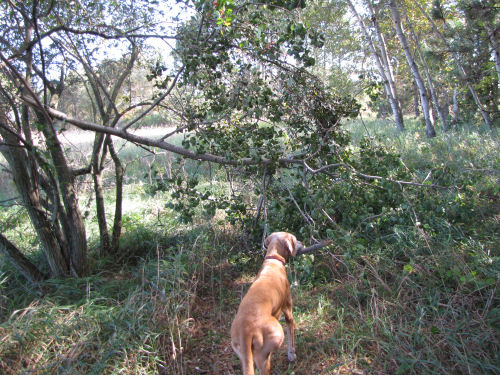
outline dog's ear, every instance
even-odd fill
[[[286,239],[288,250],[291,256],[295,257],[298,251],[303,248],[303,244],[299,241],[298,241],[294,235],[290,234],[288,234]]]
[[[304,245],[294,237],[295,241],[294,252],[292,255],[295,257],[299,251],[300,252],[304,247]]]

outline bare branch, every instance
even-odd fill
[[[90,165],[88,166],[77,169],[72,170],[73,176],[79,176],[89,174],[91,171],[91,167]]]
[[[306,212],[302,210],[297,202],[294,197],[291,191],[286,184],[283,184],[288,192],[290,198],[305,220],[308,224],[315,225],[315,223],[311,216]]]
[[[121,31],[115,28],[113,33],[108,34],[105,32],[95,30],[75,29],[61,24],[46,32],[41,34],[28,43],[24,44],[21,48],[14,52],[9,58],[9,60],[20,58],[25,51],[31,48],[42,40],[52,35],[62,31],[72,34],[79,35],[90,35],[100,37],[107,40],[135,38],[141,38],[143,39],[152,38],[164,40],[175,40],[179,39],[175,36],[160,34],[147,34],[133,33],[125,31]],[[106,25],[99,25],[97,27],[104,27],[114,29],[110,26]]]
[[[328,241],[321,242],[310,246],[308,247],[303,247],[297,250],[296,256],[297,255],[301,255],[317,251],[331,245],[333,242],[332,240],[328,240]]]
[[[343,163],[339,163],[326,165],[317,169],[312,169],[304,160],[303,164],[306,170],[313,175],[319,173],[323,173],[327,170],[333,168],[346,167],[344,168],[350,169],[354,169],[350,165]]]
[[[255,219],[255,223],[257,223],[260,217],[260,215],[262,207],[266,200],[267,188],[271,182],[272,176],[272,175],[267,176],[267,167],[264,171],[262,179],[262,193],[258,201],[257,206],[257,210]],[[266,180],[268,180],[267,182],[266,184]]]
[[[8,207],[9,206],[13,204],[9,203],[14,201],[14,204],[17,204],[17,201],[21,199],[20,198],[19,196],[11,198],[10,198],[3,200],[0,201],[0,206],[7,206],[8,203]]]
[[[123,131],[127,129],[138,121],[145,116],[152,110],[162,101],[169,95],[175,86],[178,79],[184,69],[184,67],[182,67],[178,72],[168,90],[157,99],[148,109],[144,111],[138,116],[133,120],[123,127]]]

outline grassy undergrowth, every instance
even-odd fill
[[[429,142],[411,121],[406,134],[383,138],[379,141],[398,150],[405,165],[423,180],[429,172],[458,171],[475,176],[466,192],[475,196],[454,203],[458,212],[452,220],[446,215],[427,226],[397,224],[392,235],[365,246],[346,235],[326,251],[294,259],[288,267],[293,292],[298,362],[290,364],[286,357],[286,344],[273,358],[273,374],[494,374],[500,372],[500,278],[500,197],[498,187],[500,160],[498,139],[472,129],[442,135]],[[259,241],[249,240],[239,228],[227,225],[220,215],[208,222],[199,216],[192,225],[181,225],[173,212],[165,208],[166,195],[148,196],[140,183],[127,186],[122,250],[117,257],[101,259],[91,255],[92,275],[84,279],[50,280],[35,287],[27,285],[3,264],[0,281],[0,373],[11,374],[240,374],[240,364],[230,348],[229,327],[240,300],[259,268],[262,260]],[[25,250],[36,246],[36,240],[31,234],[24,215],[14,215],[16,207],[2,213],[2,221],[10,220],[9,227]],[[387,124],[380,121],[349,124],[356,144],[362,134],[387,134]],[[97,247],[95,219],[89,216],[89,235],[92,244]]]

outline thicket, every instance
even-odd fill
[[[500,164],[497,142],[473,129],[428,140],[417,125],[404,136],[380,139],[382,121],[348,123],[346,135],[352,136],[351,157],[362,174],[383,175],[392,181],[367,180],[354,173],[331,185],[329,202],[337,214],[326,233],[335,243],[325,251],[296,258],[289,267],[299,328],[297,342],[300,361],[292,366],[277,354],[276,373],[329,374],[363,370],[372,373],[496,373],[499,369],[498,333],[500,318],[498,283],[500,260],[498,252],[500,209],[498,175]],[[163,206],[173,197],[170,192],[153,191],[156,185],[147,178],[126,188],[130,210],[124,213],[124,230],[119,257],[91,257],[91,275],[81,279],[51,280],[29,288],[18,274],[3,264],[1,308],[2,318],[0,369],[7,374],[21,371],[107,373],[119,372],[182,373],[238,373],[238,362],[229,349],[228,329],[239,300],[261,263],[260,237],[252,234],[254,212],[243,212],[232,225],[220,209],[214,215],[198,206],[192,211],[191,224],[182,223],[180,212]],[[298,189],[283,175],[284,184],[270,185],[271,196],[265,218],[268,230],[288,230],[305,237],[306,218],[290,213],[300,207],[315,223],[317,219]],[[16,215],[17,207],[2,211],[3,223],[11,223],[5,234],[17,236],[30,257],[39,257],[36,238],[24,216]],[[209,172],[193,163],[183,170],[197,179],[211,195],[231,192],[223,170]],[[95,216],[88,217],[93,253],[99,250]],[[260,195],[251,193],[248,184],[234,179],[233,188],[248,191],[248,199],[257,201]],[[410,176],[425,186],[403,185],[393,181]],[[143,168],[137,167],[138,179]]]

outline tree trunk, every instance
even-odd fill
[[[418,97],[418,89],[416,86],[414,80],[412,85],[413,89],[413,98],[415,119],[419,117],[420,115],[420,107]]]
[[[46,277],[33,263],[29,261],[19,249],[0,233],[0,251],[7,259],[28,281],[32,283],[36,283],[45,279]]]
[[[106,217],[104,193],[102,179],[103,169],[99,160],[103,143],[104,137],[103,133],[96,133],[95,138],[91,164],[92,166],[92,176],[94,183],[94,190],[96,202],[96,212],[100,236],[101,252],[104,254],[109,254],[111,247]],[[105,153],[104,151],[102,157],[102,161],[104,163]]]
[[[484,108],[480,100],[478,95],[469,79],[464,67],[461,63],[460,58],[460,54],[457,52],[452,52],[452,56],[455,63],[457,65],[460,77],[465,81],[469,90],[484,121],[490,130],[492,127],[491,121],[488,114]],[[430,23],[433,29],[443,42],[446,47],[451,50],[451,49],[442,33],[440,32],[435,23],[432,19],[417,1],[413,0],[414,4],[418,7]],[[446,23],[443,24],[446,25]]]
[[[371,19],[375,29],[378,41],[378,44],[382,66],[385,68],[388,88],[391,93],[390,105],[395,117],[395,121],[398,129],[400,131],[404,130],[403,118],[400,101],[397,92],[394,77],[392,64],[388,55],[387,48],[384,36],[380,29],[377,15],[370,1],[367,1],[371,15]]]
[[[103,171],[96,170],[98,171],[92,172],[92,176],[94,183],[94,188],[96,204],[96,213],[98,224],[100,236],[100,245],[102,254],[108,254],[111,248],[109,234],[107,227],[107,222],[106,215],[104,194],[103,183]]]
[[[439,117],[443,127],[443,131],[446,132],[449,130],[448,124],[445,116],[440,106],[439,105],[437,94],[436,95],[434,84],[430,75],[429,70],[425,61],[422,55],[419,50],[419,55],[422,62],[428,83],[434,108]]]
[[[38,122],[42,124],[42,129],[48,150],[54,163],[59,185],[61,189],[61,193],[70,232],[65,234],[70,248],[70,270],[75,276],[80,277],[86,275],[87,261],[87,244],[85,227],[79,207],[75,186],[74,176],[68,165],[61,145],[58,139],[52,123],[41,113],[37,112]]]
[[[414,30],[410,20],[404,7],[402,8],[403,12],[411,34],[415,44],[417,53],[425,73],[431,96],[435,111],[438,115],[442,124],[444,132],[448,132],[448,126],[446,118],[440,106],[439,107],[438,99],[429,69],[429,68],[421,51],[420,46],[421,42]]]
[[[383,64],[382,58],[379,55],[373,41],[370,36],[364,23],[361,17],[356,10],[351,0],[346,1],[357,19],[374,58],[380,75],[384,83],[384,88],[387,96],[394,116],[397,129],[400,131],[404,131],[404,122],[398,97],[396,93],[395,86],[391,86],[390,73],[391,69]]]
[[[500,85],[500,53],[498,43],[499,45],[498,40],[499,28],[493,29],[491,27],[487,27],[488,34],[489,38],[490,48],[491,46],[493,56],[494,58],[497,75],[497,86]]]
[[[117,252],[119,247],[119,240],[121,232],[122,209],[123,193],[123,178],[124,170],[118,155],[114,149],[110,136],[104,137],[103,133],[96,133],[92,158],[92,175],[94,183],[97,216],[100,234],[101,248],[103,253]],[[104,126],[114,126],[118,120],[120,116],[116,103],[117,98],[127,77],[129,77],[134,64],[139,54],[139,49],[135,43],[133,43],[131,53],[126,65],[123,67],[122,72],[113,82],[108,91],[108,82],[103,82],[99,77],[97,73],[93,71],[88,61],[82,60],[86,75],[90,86],[89,95],[91,90],[93,99],[94,98],[96,109]],[[115,212],[112,236],[110,238],[107,226],[107,220],[104,202],[104,192],[102,179],[104,168],[104,163],[109,149],[115,168],[116,194]],[[112,122],[113,114],[115,115],[115,120]]]
[[[64,277],[69,275],[69,268],[64,258],[62,249],[59,240],[52,229],[51,221],[47,217],[40,202],[40,197],[37,186],[31,178],[24,162],[27,158],[24,150],[15,135],[6,130],[7,125],[3,122],[0,126],[0,134],[4,140],[9,146],[1,146],[0,150],[10,165],[16,187],[23,200],[24,205],[27,210],[34,228],[37,233],[40,240],[43,252],[47,260],[51,273],[51,277]]]
[[[418,88],[426,127],[426,135],[430,138],[436,135],[434,127],[430,116],[429,103],[425,86],[417,66],[411,53],[408,44],[406,37],[403,32],[401,24],[401,19],[398,7],[397,6],[395,0],[390,0],[389,5],[393,16],[393,20],[397,34],[409,65],[415,80],[415,82]]]
[[[120,158],[115,149],[112,140],[108,134],[106,144],[107,144],[112,158],[115,165],[115,181],[116,185],[115,189],[116,193],[115,213],[112,236],[111,250],[113,253],[117,253],[119,249],[119,241],[121,233],[122,225],[122,216],[123,194],[123,185],[124,169],[121,162]]]
[[[500,27],[493,29],[491,27],[487,27],[490,45],[494,59],[497,75],[497,82],[494,93],[494,99],[492,104],[493,114],[493,122],[497,122],[499,114],[498,109],[500,103],[499,98],[500,92],[500,56],[499,47],[498,36],[500,36]]]
[[[458,122],[459,115],[458,96],[458,91],[457,87],[454,88],[453,99],[453,107],[452,105],[453,111],[453,117],[451,123],[451,127],[454,129],[456,126]]]
[[[448,125],[450,124],[450,104],[451,102],[448,90],[446,88],[442,87],[441,88],[441,93],[443,97],[442,102],[442,107],[441,105],[440,109],[442,112],[444,117],[447,121]],[[450,130],[450,125],[449,128]]]
[[[21,144],[14,130],[9,128],[8,121],[4,114],[0,114],[0,128],[0,133],[9,146],[1,150],[11,167],[15,183],[35,229],[41,242],[42,249],[49,265],[52,277],[64,277],[69,275],[72,268],[71,259],[68,263],[68,248],[64,248],[67,242],[62,238],[57,219],[61,217],[59,199],[59,193],[57,184],[53,178],[47,183],[49,188],[46,194],[51,195],[53,209],[52,213],[53,217],[49,219],[47,211],[43,209],[38,183],[44,180],[38,169],[40,166],[48,175],[53,177],[50,167],[47,163],[39,163],[36,155],[31,148],[32,143],[30,114],[27,106],[23,105],[21,109],[22,116],[21,125],[25,143]],[[25,67],[23,94],[29,95],[32,78],[33,63],[32,48],[27,48],[24,61]],[[34,27],[31,19],[24,15],[24,40],[28,45],[31,41]],[[57,170],[60,165],[59,160],[53,159],[53,164]],[[66,233],[66,239],[74,233],[73,227],[70,232]],[[42,120],[41,125],[46,123]]]

